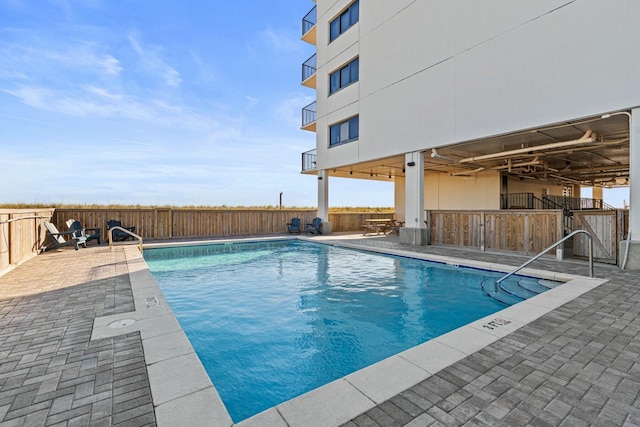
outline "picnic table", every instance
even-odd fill
[[[363,235],[374,232],[378,235],[381,233],[386,234],[392,231],[395,225],[395,221],[392,219],[365,219],[365,224],[362,225],[363,231]]]

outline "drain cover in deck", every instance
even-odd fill
[[[114,329],[118,328],[122,328],[131,325],[135,323],[135,319],[123,319],[112,322],[108,325],[110,328],[114,328]]]

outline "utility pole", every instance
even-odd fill
[[[281,211],[282,208],[282,200],[283,192],[280,192],[279,197],[280,195],[279,202],[279,207]]]

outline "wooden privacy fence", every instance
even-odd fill
[[[23,262],[36,255],[42,247],[46,238],[46,230],[42,222],[50,221],[54,211],[53,207],[44,209],[0,209],[0,276]]]
[[[270,234],[286,232],[286,224],[294,217],[300,218],[303,226],[310,222],[317,214],[317,210],[295,210],[285,209],[281,210],[199,209],[175,208],[103,209],[88,208],[84,209],[55,209],[53,223],[61,230],[67,230],[66,222],[69,218],[79,220],[85,228],[101,227],[102,236],[106,239],[106,222],[111,219],[121,220],[123,227],[135,226],[138,234],[145,239],[162,239]],[[329,217],[334,232],[353,231],[360,231],[364,219],[377,218],[393,218],[393,213],[330,213]]]
[[[80,221],[85,228],[102,228],[102,236],[106,239],[106,222],[110,219],[120,220],[124,226],[136,226],[136,233],[147,239],[165,239],[274,234],[286,232],[286,224],[294,217],[299,217],[303,225],[309,223],[317,215],[316,210],[190,209],[186,208],[74,209],[46,209],[0,210],[0,274],[36,254],[42,247],[47,237],[42,222],[49,220],[61,230],[67,230],[66,220],[73,218]],[[538,253],[563,237],[562,214],[560,210],[528,210],[469,211],[426,211],[426,220],[431,244],[453,245],[488,250],[503,250],[531,254]],[[394,218],[393,213],[329,213],[334,232],[360,232],[365,219]],[[32,217],[28,219],[17,220],[21,217]]]
[[[595,261],[613,264],[618,264],[619,258],[619,242],[625,239],[628,231],[628,210],[582,210],[578,211],[573,211],[575,230],[580,229],[585,230],[591,234],[593,239],[593,258]],[[576,236],[574,243],[574,257],[585,259],[588,257],[588,240],[584,235]]]
[[[499,250],[537,254],[559,240],[563,237],[562,210],[526,210],[466,211],[427,211],[425,220],[430,231],[431,239],[431,244],[454,245],[475,248],[482,250]]]
[[[365,219],[394,219],[394,213],[329,213],[329,219],[332,223],[333,231],[338,232],[350,232],[352,231],[361,233],[363,224]]]

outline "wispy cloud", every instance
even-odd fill
[[[128,39],[132,47],[139,56],[142,66],[147,69],[158,74],[160,78],[164,80],[166,84],[172,87],[179,87],[182,82],[182,79],[179,72],[164,61],[161,54],[161,48],[157,46],[145,46],[138,40],[138,36],[134,34],[130,34]]]
[[[102,66],[106,73],[112,75],[117,75],[123,70],[118,60],[110,55],[105,55],[98,61]]]
[[[162,99],[146,98],[141,98],[124,93],[93,85],[83,85],[77,90],[57,90],[39,86],[20,85],[14,89],[0,89],[0,91],[18,98],[24,104],[39,110],[77,117],[85,117],[93,119],[116,118],[140,121],[164,128],[171,128],[193,131],[206,131],[220,127],[220,123],[228,123],[232,128],[237,125],[237,120],[228,118],[213,111],[200,111],[190,107],[168,102]]]
[[[302,50],[302,45],[298,38],[292,36],[290,31],[275,29],[270,25],[258,34],[259,39],[262,43],[279,52],[297,52]]]
[[[56,62],[62,66],[69,68],[83,68],[93,70],[106,75],[115,76],[119,75],[123,69],[119,60],[109,54],[96,52],[96,47],[88,44],[82,46],[76,47],[66,51],[41,51],[37,53]]]
[[[59,91],[43,87],[22,85],[15,89],[3,89],[2,91],[17,98],[26,105],[38,109],[68,115],[86,117],[123,117],[148,120],[153,118],[154,114],[146,105],[125,97],[110,93],[106,90],[94,87],[86,87],[83,95]]]
[[[301,125],[301,116],[302,108],[310,104],[315,100],[315,96],[305,95],[300,93],[296,93],[283,98],[279,103],[274,106],[272,114],[280,120],[284,121],[294,129],[299,129]]]
[[[256,106],[257,105],[259,101],[257,98],[250,96],[246,96],[245,98],[247,101],[246,109],[249,110]]]
[[[55,74],[56,70],[64,69],[73,72],[79,72],[85,74],[91,74],[97,77],[103,76],[116,77],[122,72],[123,67],[120,61],[111,54],[105,51],[104,47],[92,42],[76,41],[76,45],[60,48],[54,40],[46,39],[46,34],[41,35],[23,34],[19,31],[14,31],[13,37],[22,40],[11,42],[0,42],[0,67],[3,71],[1,76],[5,78],[34,79],[44,78]]]
[[[194,74],[196,78],[205,83],[209,84],[216,81],[217,77],[214,69],[212,64],[205,62],[202,57],[199,53],[192,49],[188,49],[187,51],[192,61],[195,66]]]

